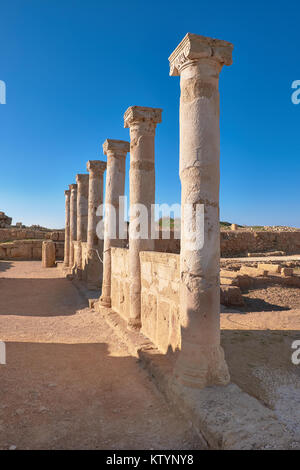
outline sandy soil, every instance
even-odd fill
[[[242,293],[246,304],[239,312],[231,313],[225,313],[221,315],[221,338],[230,370],[232,381],[236,383],[244,390],[259,399],[269,407],[273,409],[282,423],[286,426],[300,445],[300,365],[293,365],[291,358],[293,352],[292,343],[300,338],[300,288],[287,287],[273,282],[257,281],[254,288]]]
[[[221,313],[221,341],[229,367],[232,381],[238,385],[245,391],[259,399],[274,411],[279,419],[289,430],[300,448],[300,365],[293,365],[291,358],[293,352],[292,343],[296,340],[300,340],[300,309],[298,310],[239,313]]]
[[[129,356],[125,347],[114,335],[100,314],[89,310],[85,301],[71,282],[63,278],[60,269],[43,269],[40,262],[11,262],[0,261],[0,340],[6,341],[7,365],[0,365],[1,382],[0,391],[0,449],[16,448],[21,449],[200,449],[201,444],[195,432],[178,414],[171,410],[134,357]]]
[[[290,287],[265,283],[261,283],[258,287],[247,292],[243,292],[243,297],[245,301],[245,306],[242,310],[247,312],[270,311],[284,311],[292,309],[300,309],[300,289],[295,287]]]

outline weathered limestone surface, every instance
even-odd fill
[[[232,271],[224,269],[220,269],[220,280],[221,284],[226,285],[238,286],[242,289],[248,289],[252,284],[252,279],[248,275],[240,273],[240,271]]]
[[[281,275],[284,276],[293,276],[294,271],[293,268],[282,267],[281,270]]]
[[[46,239],[50,239],[54,241],[64,241],[65,237],[64,231],[60,230],[55,231],[35,230],[28,228],[23,229],[11,228],[0,229],[0,242],[7,242],[19,240],[36,239],[41,240]]]
[[[119,313],[127,322],[130,314],[130,289],[129,266],[129,249],[111,247],[111,309],[118,313]]]
[[[152,206],[155,202],[155,132],[157,123],[161,122],[162,109],[134,106],[128,108],[124,115],[124,127],[130,128],[130,217],[129,250],[130,294],[130,317],[128,323],[128,329],[139,329],[141,326],[141,291],[140,260],[139,255],[140,251],[145,251],[154,250],[154,241],[151,236],[151,220],[154,220]],[[142,229],[147,231],[147,238],[143,233],[139,239],[136,235],[141,228],[137,225],[138,212],[132,210],[133,205],[142,204],[147,212],[148,230],[146,230],[144,221]]]
[[[141,332],[150,339],[159,349],[162,353],[166,353],[169,348],[173,351],[180,349],[181,339],[179,312],[179,291],[180,269],[180,259],[179,255],[166,253],[150,252],[140,252],[141,268],[141,281],[142,289],[141,294],[142,328]]]
[[[71,184],[70,186],[69,184],[70,194],[70,244],[69,263],[69,267],[72,268],[74,263],[74,249],[73,242],[76,241],[77,233],[77,184]]]
[[[105,195],[105,225],[104,240],[103,263],[103,273],[102,294],[100,300],[102,306],[111,307],[111,246],[119,247],[123,246],[125,240],[119,239],[119,218],[120,214],[119,207],[119,197],[124,196],[125,182],[125,168],[126,156],[130,149],[129,142],[118,140],[107,139],[103,145],[103,151],[107,158],[106,188]]]
[[[291,232],[251,231],[220,231],[220,238],[221,257],[248,256],[274,256],[300,254],[300,231]],[[180,253],[180,239],[174,239],[172,231],[171,236],[169,240],[163,240],[159,239],[155,240],[155,251],[175,253]]]
[[[229,306],[242,306],[244,305],[244,301],[241,292],[240,288],[238,286],[228,285],[221,285],[220,288],[220,302],[222,305]]]
[[[186,217],[184,209],[181,217],[180,310],[182,333],[181,351],[175,369],[175,380],[188,386],[200,388],[215,384],[224,385],[229,382],[229,374],[223,351],[220,345],[220,296],[219,273],[220,245],[219,212],[219,165],[220,143],[219,116],[219,95],[218,86],[219,74],[224,64],[231,65],[233,45],[227,42],[188,33],[170,57],[170,75],[180,75],[181,96],[180,101],[180,176],[182,188],[182,209],[187,204],[192,204],[194,209],[198,204],[204,205],[204,245],[200,248],[192,249],[186,228],[192,226],[195,230],[195,217]]]
[[[2,210],[0,213],[0,228],[5,228],[10,226],[12,221],[12,218],[7,216]]]
[[[76,275],[81,278],[82,268],[82,252],[81,243],[87,241],[88,210],[88,201],[89,179],[89,174],[76,174],[77,190],[77,239],[76,248],[74,242],[74,257],[76,269]]]
[[[87,252],[88,254],[87,242],[82,242],[80,243],[81,247],[81,263],[82,267],[81,274],[81,279],[86,282],[87,282],[87,267],[88,257]]]
[[[42,260],[42,246],[43,240],[15,240],[13,241],[0,243],[0,259],[3,260]],[[60,241],[55,242],[56,256],[56,260],[62,260],[64,256],[64,243]]]
[[[248,252],[247,255],[248,258],[263,257],[283,256],[284,256],[287,254],[283,251],[269,251],[267,252]]]
[[[258,265],[258,269],[263,270],[261,271],[266,271],[270,273],[280,273],[281,269],[280,265],[276,264],[266,263],[259,263]]]
[[[179,314],[180,259],[180,255],[147,251],[148,252],[140,252],[141,278],[141,321],[142,325],[141,332],[154,343],[157,348],[163,353],[179,350],[181,346],[181,332]],[[129,249],[111,247],[111,284],[112,310],[120,314],[123,319],[128,320],[130,313],[130,289],[129,266]],[[231,277],[222,278],[223,282],[229,281],[227,285],[220,285],[220,303],[229,306],[242,306],[244,303],[239,284],[247,289],[252,282],[252,279],[237,272],[223,270],[223,274],[228,272]]]
[[[76,174],[77,188],[77,241],[81,241],[86,242],[87,240],[88,214],[88,205],[89,183],[89,174]]]
[[[294,448],[292,437],[278,420],[275,413],[264,405],[260,401],[244,392],[236,384],[229,384],[225,386],[212,386],[201,389],[186,387],[173,381],[172,372],[173,368],[172,363],[176,355],[170,354],[162,354],[141,332],[133,331],[128,331],[126,321],[113,311],[105,309],[105,319],[116,335],[126,344],[131,355],[139,359],[161,392],[165,395],[168,402],[189,420],[204,438],[210,448],[215,449],[233,450],[266,449],[285,449]]]
[[[42,248],[42,266],[46,268],[55,266],[55,252],[56,252],[55,248],[55,244],[54,242],[49,240],[50,241],[43,241]]]
[[[69,267],[70,261],[70,190],[65,190],[65,236],[64,257],[64,265],[65,267]]]
[[[254,277],[259,276],[266,276],[268,275],[268,271],[265,269],[261,269],[260,267],[256,268],[254,267],[242,266],[239,271],[239,273]]]
[[[99,239],[96,232],[98,221],[99,223],[102,218],[103,213],[99,214],[99,206],[103,204],[103,175],[106,168],[106,162],[95,160],[87,161],[87,170],[89,174],[88,212],[87,246],[87,257],[85,265],[87,283],[90,289],[96,289],[101,288],[103,267],[100,257],[103,261],[103,239]]]
[[[236,256],[234,255],[245,256],[249,252],[255,253],[277,251],[279,250],[291,255],[300,253],[300,231],[291,232],[251,231],[235,231],[230,232],[226,231],[227,232],[221,232],[221,252],[222,256]]]

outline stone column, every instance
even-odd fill
[[[100,300],[100,305],[107,307],[111,307],[111,247],[119,247],[123,246],[124,240],[119,240],[119,197],[124,196],[125,182],[125,166],[126,156],[130,149],[129,142],[118,140],[107,139],[103,145],[103,151],[107,158],[106,188],[105,195],[105,230],[104,234],[103,267],[103,273],[102,294]],[[112,239],[113,234],[116,238]]]
[[[140,263],[139,252],[144,251],[154,250],[154,241],[151,236],[151,220],[153,216],[155,200],[155,167],[154,163],[155,151],[155,131],[157,123],[161,122],[162,109],[135,106],[131,106],[125,113],[124,118],[124,127],[130,128],[130,217],[129,240],[129,267],[130,289],[130,317],[128,323],[128,328],[132,330],[141,328],[141,284]],[[136,219],[141,217],[144,210],[138,214],[138,210],[133,210],[135,204],[140,204],[144,205],[146,213],[146,220],[138,227]],[[147,235],[142,234],[141,238],[137,238],[138,228],[142,231],[146,229]],[[148,227],[143,226],[148,224]]]
[[[231,43],[188,33],[170,57],[170,75],[180,75],[181,96],[180,101],[180,175],[182,190],[180,277],[181,350],[175,368],[175,382],[199,388],[215,384],[223,385],[229,382],[229,374],[223,351],[220,345],[220,294],[219,269],[220,247],[219,208],[219,160],[220,146],[218,78],[223,65],[231,65],[233,47]],[[190,231],[196,227],[195,207],[204,208],[202,227],[197,227],[196,235],[191,244]]]
[[[88,287],[92,289],[97,289],[101,287],[102,279],[102,270],[103,268],[101,260],[99,258],[103,259],[103,240],[99,240],[96,232],[97,224],[102,218],[102,214],[96,214],[99,207],[103,202],[103,175],[106,168],[106,162],[94,160],[96,161],[87,161],[87,169],[89,173],[88,213],[87,247],[87,277]]]
[[[77,190],[77,245],[77,258],[75,261],[77,268],[77,274],[80,278],[80,271],[82,268],[82,248],[81,243],[87,241],[88,210],[88,201],[89,179],[89,174],[76,174]]]
[[[70,184],[69,187],[71,193],[70,198],[70,248],[69,263],[69,267],[72,268],[74,263],[74,249],[73,242],[76,241],[77,233],[77,184]]]
[[[42,266],[46,268],[53,267],[55,266],[56,258],[56,250],[55,243],[51,240],[47,240],[42,242]]]
[[[70,244],[70,190],[65,190],[65,232],[64,253],[64,267],[69,267]]]

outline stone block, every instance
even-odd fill
[[[158,301],[157,312],[157,323],[156,340],[158,348],[165,354],[167,352],[169,344],[170,319],[170,303],[165,301]]]
[[[157,320],[157,300],[155,295],[149,294],[142,289],[141,300],[141,314],[142,332],[156,344]]]
[[[239,287],[235,286],[225,286],[221,285],[220,288],[220,302],[222,305],[229,306],[242,306],[244,305],[244,301]]]
[[[290,268],[284,267],[282,268],[281,269],[281,275],[284,276],[293,276],[293,268]]]
[[[253,267],[243,266],[240,269],[239,273],[254,277],[263,276],[267,276],[269,271],[261,269]]]
[[[46,268],[55,266],[55,244],[51,241],[43,241],[42,248],[42,266]]]
[[[175,305],[171,306],[170,315],[170,338],[169,343],[173,351],[175,351],[181,347],[181,335],[180,318],[179,301],[177,305]]]
[[[281,267],[279,264],[263,263],[259,263],[258,265],[258,269],[262,270],[267,271],[270,273],[280,273]]]

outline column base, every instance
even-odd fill
[[[107,308],[111,308],[111,298],[109,297],[101,296],[99,300],[99,305]]]
[[[96,250],[92,249],[94,250],[89,250],[87,258],[87,263],[85,268],[86,272],[86,277],[88,289],[93,290],[97,290],[101,289],[102,285],[102,265],[97,255]]]
[[[142,324],[140,319],[129,318],[128,322],[127,323],[127,329],[130,331],[139,331],[141,328]]]
[[[186,386],[200,389],[214,385],[227,385],[230,381],[230,376],[227,364],[224,357],[224,352],[221,346],[208,346],[184,345],[175,365],[173,380],[176,383]]]

